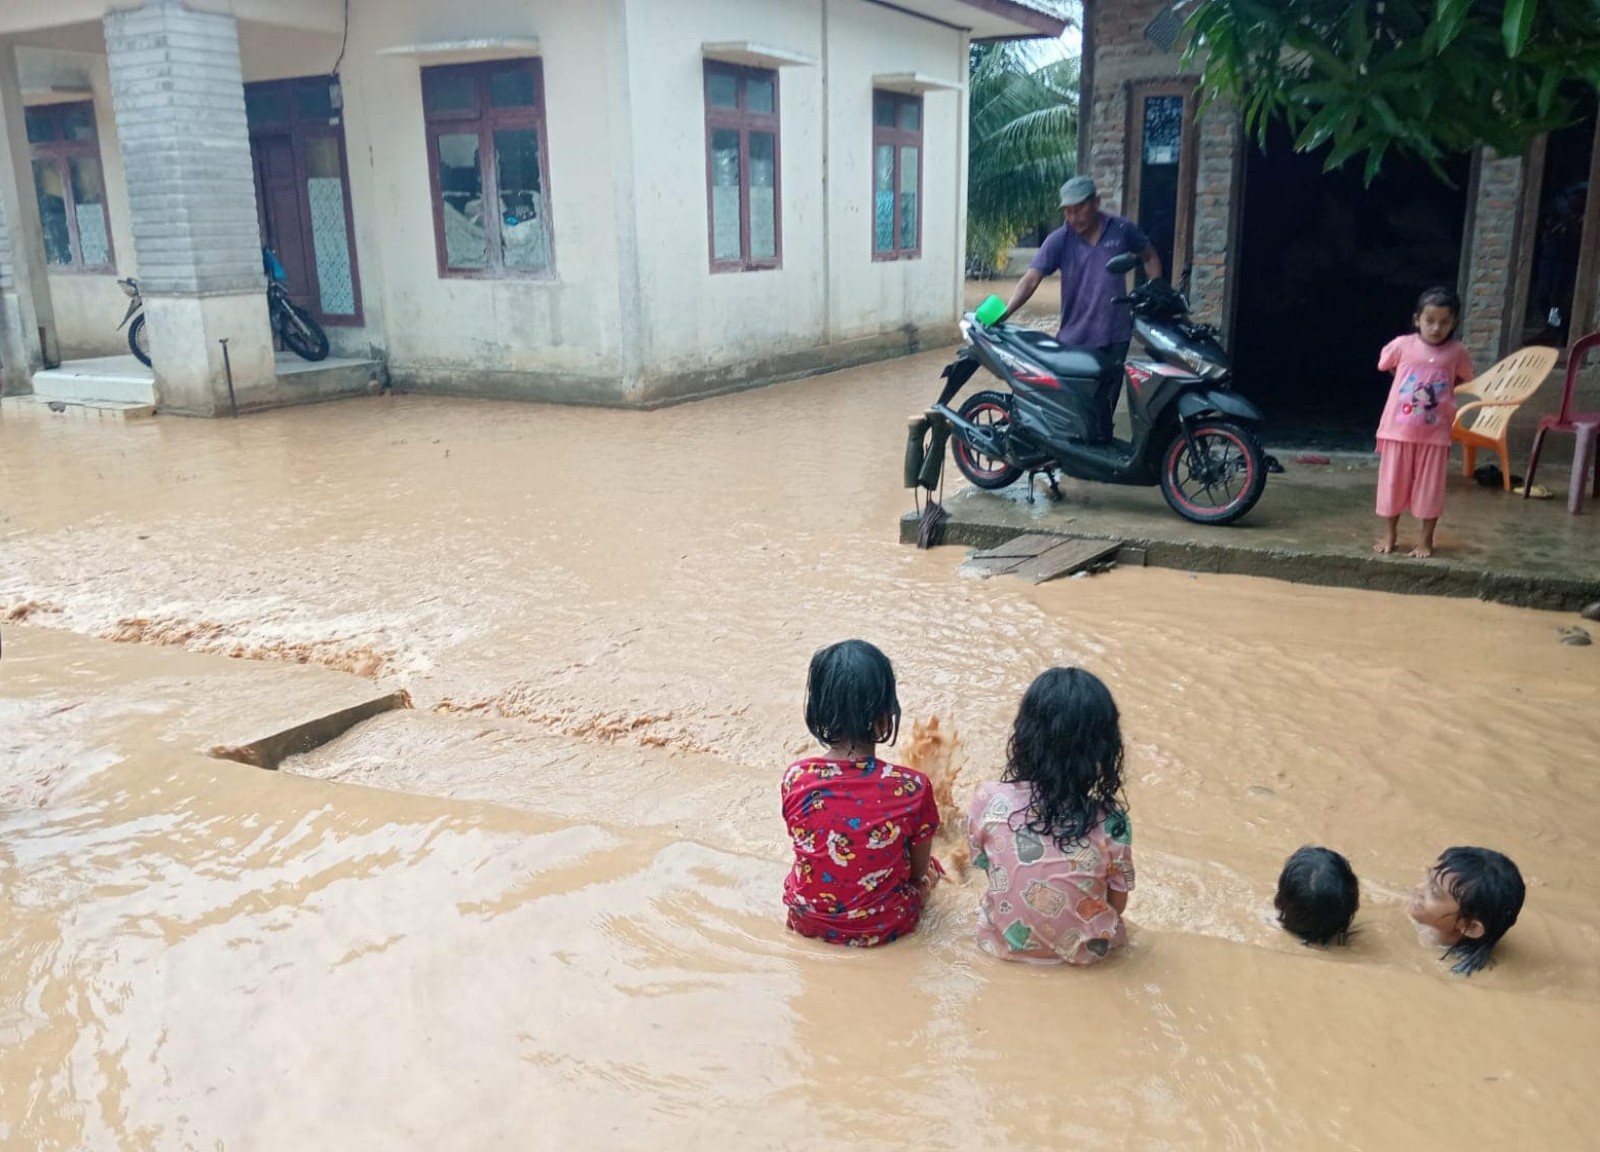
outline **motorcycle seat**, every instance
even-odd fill
[[[1006,333],[1019,350],[1059,377],[1082,379],[1098,379],[1103,376],[1117,374],[1118,366],[1113,360],[1092,349],[1064,345],[1047,333],[1031,329],[1016,329]]]

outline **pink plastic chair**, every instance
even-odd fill
[[[1579,424],[1600,424],[1600,412],[1576,412],[1572,410],[1573,395],[1579,373],[1588,352],[1600,346],[1600,330],[1583,336],[1570,347],[1560,410],[1556,415],[1541,417],[1532,447],[1523,492],[1525,500],[1533,486],[1534,476],[1546,433],[1551,430],[1579,434]],[[1596,467],[1593,497],[1600,500],[1600,467]],[[1574,480],[1575,491],[1581,491],[1582,480]]]

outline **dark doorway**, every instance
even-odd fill
[[[1595,100],[1589,100],[1591,110],[1581,121],[1550,133],[1546,142],[1528,293],[1528,305],[1521,333],[1523,342],[1565,348],[1573,339],[1572,324],[1583,244],[1585,215],[1596,136]]]
[[[338,81],[325,76],[247,84],[245,90],[262,244],[276,252],[291,299],[325,324],[359,324],[362,320],[359,280],[355,256]]]
[[[1450,183],[1439,180],[1422,162],[1389,156],[1371,187],[1364,187],[1359,160],[1327,174],[1321,170],[1327,152],[1295,153],[1288,130],[1274,124],[1264,150],[1252,148],[1247,156],[1237,303],[1232,337],[1237,387],[1266,411],[1272,443],[1338,448],[1370,448],[1390,382],[1374,368],[1384,343],[1410,330],[1416,297],[1430,285],[1457,286],[1470,168],[1468,156],[1454,158],[1445,166]]]

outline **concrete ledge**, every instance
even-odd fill
[[[156,411],[154,404],[103,400],[65,400],[48,396],[27,394],[0,399],[0,416],[39,419],[62,416],[83,419],[97,419],[132,420],[153,417]]]
[[[277,376],[274,385],[253,387],[237,398],[240,412],[253,412],[365,394],[381,389],[387,382],[387,374],[382,363],[376,360],[330,358],[319,362],[307,362],[287,353],[278,353],[276,366]]]
[[[1025,529],[967,518],[954,511],[944,530],[942,544],[989,549],[1025,533],[1041,533],[1073,539],[1122,540],[1128,563],[1208,573],[1259,576],[1299,583],[1409,594],[1473,598],[1544,610],[1573,611],[1600,599],[1600,569],[1590,578],[1541,573],[1490,570],[1437,557],[1426,562],[1406,562],[1374,555],[1363,557],[1330,552],[1253,547],[1243,537],[1227,528],[1215,529],[1216,540],[1203,542],[1166,540],[1147,535],[1108,534],[1091,530],[1080,531],[1036,524]],[[900,521],[900,542],[906,545],[917,542],[918,516],[909,512]]]
[[[359,723],[385,712],[412,707],[410,695],[402,690],[369,699],[355,705],[314,717],[285,729],[240,743],[216,745],[207,750],[210,756],[275,771],[285,758],[308,752],[340,736]]]
[[[389,374],[395,389],[405,392],[607,407],[653,409],[903,356],[954,343],[958,334],[953,323],[919,327],[910,325],[894,331],[820,345],[728,366],[646,376],[630,384],[619,376],[589,376],[555,372],[481,370],[448,365],[410,365],[390,363]]]

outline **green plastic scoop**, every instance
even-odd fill
[[[974,314],[977,321],[985,327],[993,325],[1006,311],[1006,303],[1002,298],[992,293],[979,305]]]

